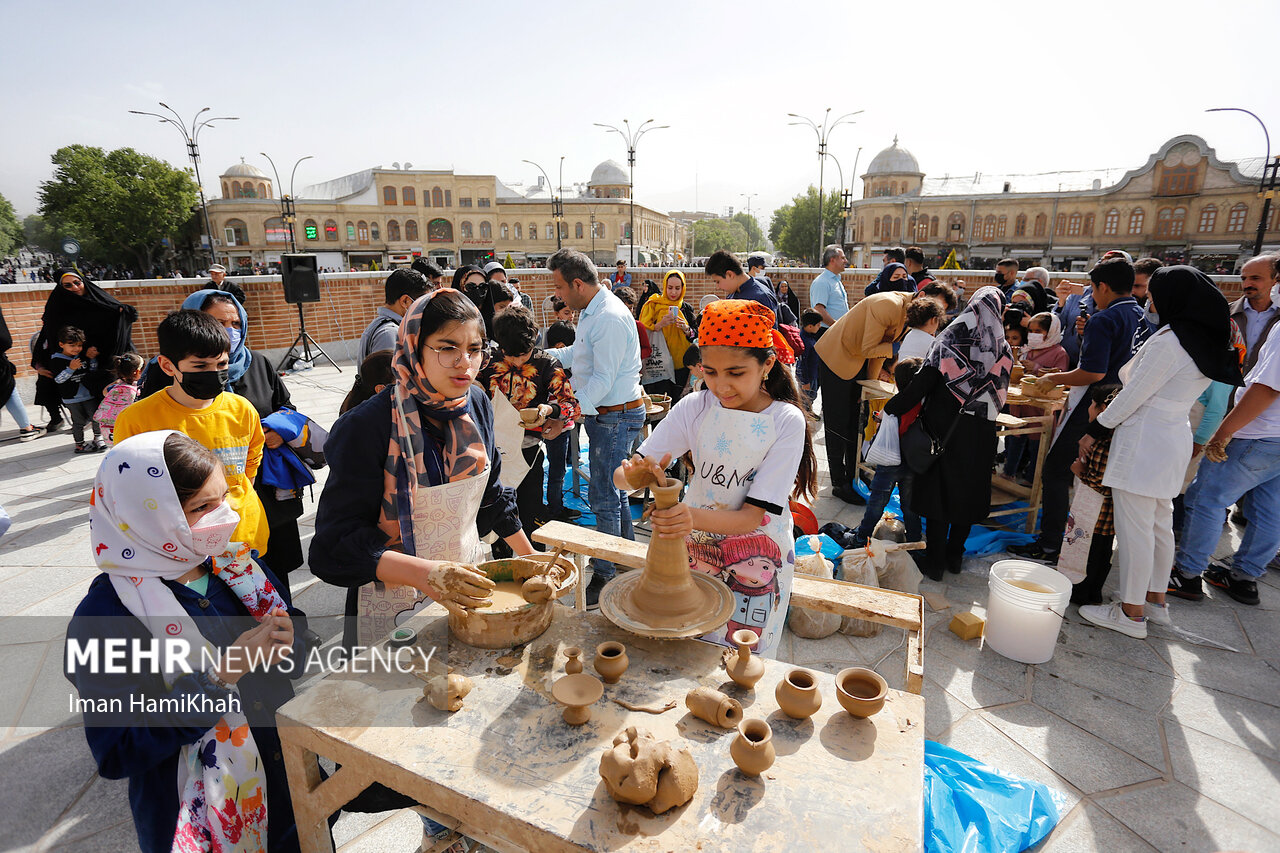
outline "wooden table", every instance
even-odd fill
[[[422,683],[411,675],[329,675],[283,706],[277,716],[303,852],[333,850],[326,817],[374,780],[418,800],[441,822],[502,851],[664,851],[841,850],[915,851],[922,847],[924,704],[921,696],[891,690],[884,710],[864,721],[848,716],[837,703],[832,675],[814,671],[824,700],[820,711],[807,721],[793,721],[778,710],[773,689],[791,665],[766,660],[765,676],[752,693],[729,682],[720,662],[723,649],[697,641],[649,641],[623,632],[599,615],[559,607],[547,633],[516,650],[486,651],[451,642],[447,663],[475,683],[461,711],[449,715],[420,700]],[[599,759],[615,735],[634,724],[662,739],[677,738],[690,749],[699,768],[699,788],[690,804],[656,817],[645,808],[620,805],[609,796],[598,772]],[[689,715],[683,703],[686,692],[702,684],[719,688],[741,700],[748,715],[769,721],[778,757],[773,767],[756,780],[740,774],[728,754],[734,732],[715,728]],[[592,720],[580,727],[566,726],[549,688],[563,674],[563,648],[574,644],[586,650],[588,672],[597,643],[615,639],[627,644],[630,668],[592,708]],[[413,618],[420,638],[440,634],[445,622],[443,609],[434,604]],[[612,702],[615,697],[637,704],[677,702],[677,708],[658,715],[628,711]],[[334,759],[342,768],[322,783],[314,764],[317,755]]]

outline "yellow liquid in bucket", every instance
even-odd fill
[[[1056,591],[1046,585],[1026,580],[1004,580],[1008,585],[1028,591],[1046,594],[1052,594]]]

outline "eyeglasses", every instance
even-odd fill
[[[425,347],[435,352],[440,366],[447,369],[453,369],[462,365],[467,360],[473,365],[482,368],[486,366],[489,360],[489,354],[487,350],[481,349],[468,352],[457,346],[447,346],[440,349],[424,343]]]
[[[74,289],[83,285],[83,281],[78,278],[62,281],[61,286],[67,289]]]

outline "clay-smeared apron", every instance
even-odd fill
[[[779,516],[767,511],[759,528],[745,535],[725,536],[696,530],[687,539],[692,568],[718,577],[734,592],[735,610],[726,626],[700,639],[732,647],[726,638],[743,627],[754,631],[762,637],[756,652],[766,657],[775,658],[786,619],[795,563],[793,523],[788,505]],[[693,452],[695,466],[685,500],[693,508],[736,510],[743,507],[752,479],[777,437],[772,416],[715,407],[709,411],[701,423]]]

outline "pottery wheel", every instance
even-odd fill
[[[697,610],[702,616],[678,626],[662,626],[648,624],[634,614],[629,606],[630,593],[638,584],[644,572],[638,570],[619,575],[605,586],[599,598],[600,610],[612,623],[629,632],[640,636],[659,639],[670,639],[696,637],[721,627],[727,623],[735,608],[735,599],[731,590],[722,581],[701,573],[691,572],[690,576],[702,597],[705,605]]]

